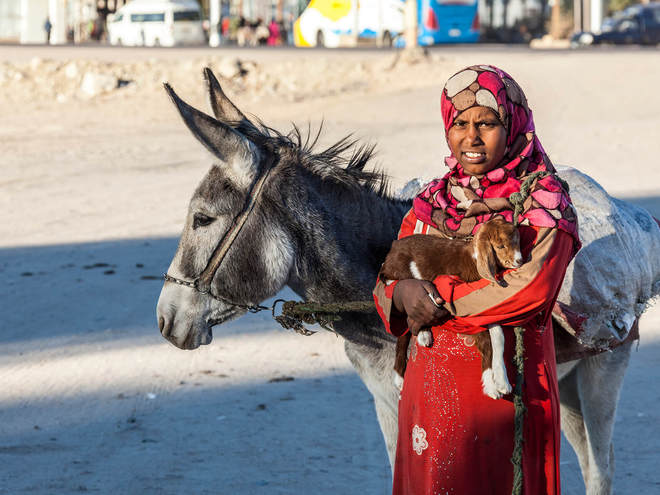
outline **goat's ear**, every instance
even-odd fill
[[[476,260],[476,267],[478,272],[481,277],[496,283],[506,288],[507,284],[503,279],[498,280],[495,275],[498,267],[496,256],[490,240],[485,232],[480,232],[484,229],[483,225],[475,237],[474,242],[474,253]]]
[[[260,153],[257,147],[244,136],[227,125],[197,110],[180,99],[169,84],[165,83],[165,88],[187,126],[195,137],[216,157],[228,168],[228,172],[236,179],[239,184],[249,184],[257,174],[260,160]]]

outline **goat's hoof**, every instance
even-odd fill
[[[417,342],[421,345],[425,347],[431,347],[433,343],[433,337],[431,332],[427,330],[423,331],[420,331],[418,335],[417,336]]]
[[[502,394],[498,390],[494,377],[493,370],[489,368],[483,371],[482,376],[482,387],[483,393],[491,398],[496,400],[501,398]]]
[[[401,376],[395,371],[393,373],[393,383],[400,393],[402,389],[403,388],[404,378]]]
[[[511,393],[512,387],[509,382],[506,373],[505,369],[497,369],[493,371],[493,376],[496,389],[500,394],[505,395]]]

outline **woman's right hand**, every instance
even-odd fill
[[[440,296],[434,284],[428,281],[413,279],[405,279],[398,282],[394,288],[393,295],[393,299],[394,308],[400,313],[407,318],[408,327],[413,335],[417,335],[421,328],[434,326],[440,324],[450,313],[440,305],[445,302]],[[437,305],[431,300],[431,296],[436,301]]]

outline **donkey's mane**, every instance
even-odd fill
[[[294,154],[300,164],[323,180],[360,192],[366,190],[386,199],[394,199],[390,192],[389,178],[381,169],[365,170],[365,167],[375,154],[375,145],[362,143],[351,134],[345,136],[330,146],[320,151],[316,150],[323,128],[323,122],[314,134],[309,124],[306,134],[302,132],[298,126],[292,123],[292,130],[286,134],[266,125],[259,119],[252,117],[256,123],[243,121],[234,125],[240,132],[258,145],[274,151],[285,149]]]

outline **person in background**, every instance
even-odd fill
[[[222,40],[227,40],[229,39],[230,29],[230,19],[228,16],[224,16],[221,21],[220,26],[221,36]]]
[[[283,18],[279,18],[277,22],[277,24],[279,31],[279,42],[278,44],[282,45],[286,45],[288,40],[287,36],[288,36]]]
[[[269,35],[267,42],[268,46],[278,46],[281,42],[279,25],[273,17],[268,25]]]
[[[50,37],[52,28],[52,24],[48,16],[45,21],[43,26],[46,36],[46,40],[44,41],[48,44],[50,41]]]
[[[259,18],[253,25],[254,35],[255,41],[254,46],[263,46],[267,44],[270,33],[268,28],[264,23],[263,19]]]
[[[237,44],[242,47],[250,43],[252,38],[251,34],[252,30],[244,16],[240,16],[239,18],[236,32]]]
[[[294,36],[293,32],[294,20],[295,19],[293,13],[289,12],[285,17],[285,22],[286,42],[289,46],[294,44]]]

